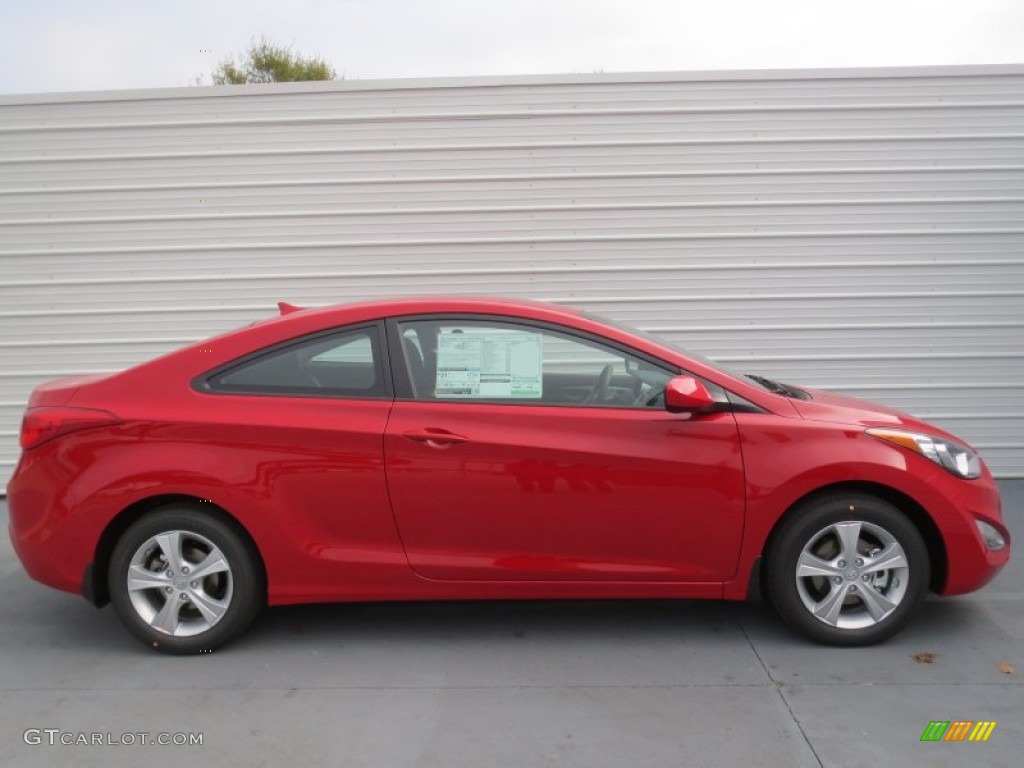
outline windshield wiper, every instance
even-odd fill
[[[779,383],[765,377],[756,375],[745,374],[747,378],[752,380],[761,385],[768,390],[776,394],[780,394],[788,397],[792,395],[789,389]]]
[[[774,393],[782,395],[792,399],[805,400],[810,400],[811,396],[807,391],[791,386],[783,384],[761,376],[745,374],[746,377],[754,381]]]

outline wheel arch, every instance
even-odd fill
[[[750,583],[756,586],[758,599],[763,599],[765,582],[763,570],[767,562],[767,556],[785,522],[792,518],[798,509],[818,497],[839,492],[850,492],[874,496],[887,502],[905,514],[921,534],[927,548],[931,571],[929,589],[934,592],[939,592],[945,583],[948,570],[948,557],[944,541],[937,525],[924,506],[911,496],[888,485],[867,481],[841,481],[817,488],[796,499],[777,520],[765,540],[751,576]]]
[[[83,581],[83,595],[98,608],[110,602],[108,575],[111,557],[117,542],[128,528],[141,518],[161,508],[177,505],[184,505],[210,514],[234,529],[249,549],[257,566],[262,583],[261,587],[265,601],[267,588],[266,566],[258,546],[250,533],[242,523],[225,509],[209,500],[186,494],[160,494],[137,500],[123,509],[111,519],[97,540],[92,562],[88,565],[86,575]]]

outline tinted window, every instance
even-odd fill
[[[388,395],[382,370],[377,328],[372,326],[323,335],[272,349],[255,357],[250,357],[212,376],[206,384],[213,390],[243,393],[313,395],[343,397],[382,397]]]

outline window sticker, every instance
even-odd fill
[[[480,330],[474,329],[442,331],[438,337],[436,386],[435,396],[439,398],[540,398],[542,394],[542,334],[525,331]]]

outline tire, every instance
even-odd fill
[[[819,643],[840,646],[862,646],[882,642],[904,629],[926,596],[930,579],[930,564],[927,548],[918,529],[900,510],[880,498],[860,493],[837,493],[816,497],[794,509],[772,538],[766,564],[766,591],[771,604],[788,625]]]
[[[149,647],[169,654],[193,654],[213,651],[240,635],[259,613],[265,601],[265,582],[259,558],[242,533],[233,525],[203,511],[188,506],[177,505],[154,510],[133,523],[120,538],[113,551],[108,572],[108,583],[112,603],[120,619],[131,633]]]

